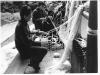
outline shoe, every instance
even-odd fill
[[[38,66],[35,68],[34,66],[35,70],[35,73],[39,73],[40,71],[40,67]]]
[[[35,73],[39,73],[40,71],[40,69],[35,69]]]
[[[33,67],[29,66],[28,65],[25,69],[24,74],[31,74],[35,73],[35,69]]]

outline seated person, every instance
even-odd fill
[[[47,16],[49,15],[47,11],[42,7],[37,7],[33,12],[32,17],[32,21],[35,25],[36,29],[40,29],[42,31],[49,32],[48,35],[49,33],[49,37],[50,35],[51,37],[53,32],[53,35],[59,36],[58,37],[58,39],[61,44],[62,44],[61,39],[60,41],[59,35],[58,35],[56,30],[54,29],[55,28],[53,24],[54,24],[52,20],[52,17],[51,16]],[[52,32],[53,29],[55,30]],[[51,29],[51,33],[50,31]],[[58,28],[58,30],[59,30],[59,29]]]
[[[36,29],[40,29],[41,31],[45,31],[46,32],[54,28],[52,21],[51,21],[49,16],[48,18],[48,12],[44,9],[46,8],[41,7],[37,7],[33,12],[33,16],[32,14],[33,19],[34,20],[32,20],[35,25],[36,25]]]
[[[31,35],[33,34],[34,35],[38,35],[36,34],[40,35],[45,33],[41,31],[36,31],[36,30],[32,32],[30,32],[29,26],[28,23],[29,19],[30,21],[31,15],[31,8],[29,6],[25,5],[24,5],[21,10],[20,13],[20,15],[21,19],[19,21],[17,27],[16,25],[15,34],[15,43],[16,47],[20,54],[23,59],[27,59],[32,58],[30,62],[31,63],[27,65],[32,68],[32,71],[30,71],[35,73],[39,72],[40,67],[39,66],[39,65],[43,58],[46,54],[47,53],[47,49],[46,48],[42,48],[41,46],[41,42],[35,42],[33,39],[36,37],[32,38]],[[30,73],[26,71],[28,70],[27,69],[26,68],[25,73]]]

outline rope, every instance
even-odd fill
[[[69,19],[69,20],[57,27],[56,28],[54,24],[54,26],[55,28],[48,31],[47,33],[54,31],[60,28],[60,26],[63,26],[67,24],[73,19],[74,15]]]

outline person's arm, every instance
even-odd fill
[[[41,46],[41,42],[39,40],[38,42],[34,41],[35,39],[36,37],[37,39],[36,32],[38,31],[31,32],[29,28],[25,27],[23,33],[24,35],[21,37],[24,43],[29,44],[30,48],[32,46]]]
[[[37,30],[34,30],[30,31],[30,34],[36,34],[37,36],[44,35],[48,35],[48,33],[43,31]]]
[[[41,44],[42,43],[43,44],[48,42],[45,40],[44,41],[39,39],[42,39],[38,37],[40,36],[38,35],[48,35],[48,33],[43,31],[37,30],[35,30],[33,31],[34,35],[32,35],[31,40],[33,41],[33,45],[36,46],[40,46]]]

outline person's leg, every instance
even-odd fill
[[[38,72],[40,68],[39,65],[42,60],[46,54],[47,52],[48,51],[44,48],[38,47],[32,47],[31,50],[31,56],[32,56],[30,60],[30,64],[29,65],[33,67],[33,69],[34,67],[37,72]]]
[[[25,74],[29,74],[32,73],[30,74],[35,73],[39,73],[40,68],[39,65],[45,55],[46,55],[47,51],[45,48],[35,47],[30,48],[28,49],[29,53],[28,53],[30,56],[30,62],[26,68],[24,72]]]
[[[30,54],[28,50],[30,49],[26,47],[25,48],[21,47],[17,47],[17,49],[19,53],[22,60],[25,60],[30,58]]]

